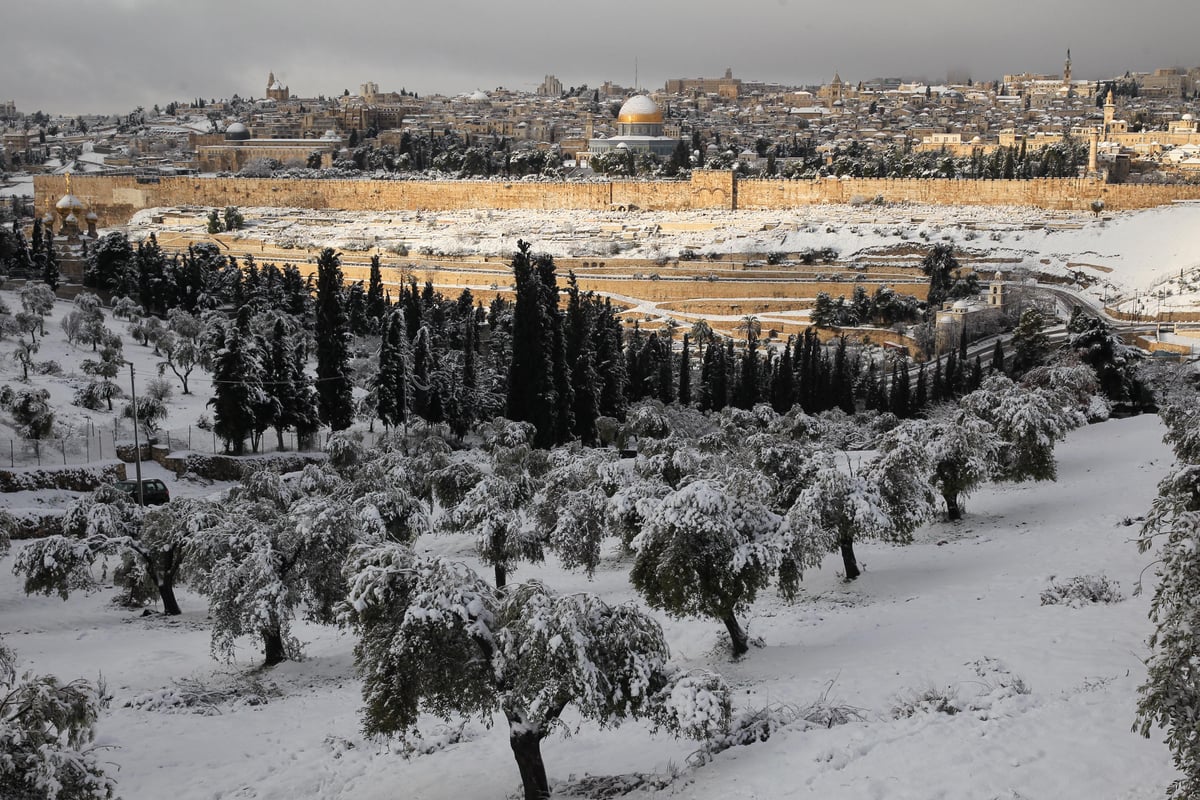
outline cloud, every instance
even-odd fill
[[[759,0],[732,6],[707,0],[685,4],[611,0],[601,7],[512,0],[504,3],[456,0],[417,4],[355,0],[305,6],[293,2],[213,0],[194,5],[166,0],[46,0],[5,9],[5,28],[21,35],[8,37],[0,97],[15,100],[22,111],[121,113],[135,107],[199,97],[262,96],[270,69],[301,96],[332,95],[372,79],[385,89],[447,94],[496,86],[530,90],[547,74],[556,74],[565,85],[633,84],[635,71],[643,88],[660,87],[667,78],[720,75],[727,66],[746,79],[801,85],[827,82],[836,69],[849,82],[880,76],[924,76],[941,80],[951,68],[983,81],[1020,71],[1059,73],[1067,46],[1072,47],[1077,77],[1099,78],[1195,61],[1192,33],[1200,21],[1200,5],[1188,0],[1163,0],[1128,24],[1113,24],[1129,10],[1108,0],[1012,1],[1004,6],[975,6],[931,0],[813,4]]]

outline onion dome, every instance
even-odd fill
[[[82,211],[85,207],[84,203],[75,195],[68,193],[61,198],[56,204],[56,208],[61,212],[71,213],[77,210]]]

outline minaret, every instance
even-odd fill
[[[1104,126],[1103,133],[1106,141],[1110,132],[1115,113],[1115,103],[1112,89],[1110,88],[1108,92],[1104,108]]]
[[[1070,49],[1068,48],[1063,74],[1063,87],[1069,89],[1071,85],[1071,68],[1072,64],[1071,60]]]
[[[1090,134],[1088,170],[1090,174],[1094,174],[1098,172],[1098,147],[1100,134],[1099,129],[1092,127]]]

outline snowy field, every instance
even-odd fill
[[[843,262],[877,262],[885,252],[910,245],[918,253],[939,242],[952,243],[959,253],[992,261],[1011,277],[1022,273],[1084,278],[1097,300],[1131,299],[1143,298],[1142,311],[1200,309],[1200,203],[1183,202],[1155,209],[1097,215],[1014,207],[917,205],[812,206],[783,211],[605,212],[583,211],[533,211],[355,212],[260,208],[243,208],[248,225],[242,236],[276,246],[300,249],[329,246],[349,251],[376,249],[384,254],[401,246],[411,251],[463,256],[508,257],[519,238],[533,242],[536,250],[560,257],[671,259],[688,249],[702,256],[799,252],[834,247]],[[136,214],[129,227],[132,238],[182,231],[203,235],[206,210],[170,215],[171,209],[150,209]],[[167,211],[165,222],[151,221]]]
[[[795,605],[765,595],[749,614],[749,632],[762,641],[742,661],[732,662],[716,622],[661,619],[677,661],[722,672],[734,687],[735,709],[804,707],[822,698],[853,711],[849,723],[826,729],[784,728],[766,742],[726,750],[699,767],[688,762],[697,745],[651,734],[639,723],[603,732],[586,723],[569,738],[553,735],[542,747],[555,796],[576,797],[582,776],[650,775],[658,788],[636,787],[626,797],[740,798],[1039,799],[1161,797],[1174,775],[1165,746],[1131,733],[1137,685],[1143,680],[1148,597],[1129,595],[1154,555],[1138,555],[1128,521],[1145,513],[1172,459],[1156,417],[1144,416],[1077,429],[1058,449],[1059,482],[987,487],[971,497],[962,523],[931,523],[909,547],[861,543],[864,576],[850,586],[838,580],[836,555],[807,576]],[[423,728],[429,752],[409,758],[359,734],[359,682],[353,674],[351,637],[332,628],[298,625],[308,660],[258,672],[259,642],[249,640],[230,666],[211,660],[203,599],[184,590],[181,619],[141,614],[110,604],[113,589],[68,600],[23,596],[8,557],[0,561],[0,626],[25,667],[69,678],[103,676],[114,701],[100,724],[100,738],[126,800],[243,798],[474,799],[517,797],[520,784],[502,723],[489,729],[475,719],[466,723],[460,742],[445,745],[448,731],[431,719]],[[558,591],[594,591],[610,602],[640,602],[627,581],[630,564],[612,555],[591,581],[556,566],[522,567],[516,578],[538,577]],[[1088,574],[1103,574],[1118,582],[1127,599],[1114,605],[1041,606],[1038,595],[1052,582]],[[181,680],[216,688],[238,683],[266,701],[216,699],[196,712],[174,706]],[[928,711],[894,719],[897,703],[931,687],[954,695],[964,710],[953,715]],[[418,550],[449,555],[477,565],[468,539],[443,535],[419,539]]]

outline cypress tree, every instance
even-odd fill
[[[373,321],[376,330],[380,329],[386,309],[381,271],[381,263],[379,254],[371,256],[369,278],[366,299],[366,313],[369,319]]]
[[[967,378],[965,392],[971,392],[980,388],[983,378],[983,369],[981,356],[977,355],[972,365],[971,370]]]
[[[548,256],[532,257],[529,242],[520,241],[512,262],[516,288],[516,301],[513,312],[512,353],[509,369],[506,416],[515,421],[528,421],[536,427],[535,445],[544,449],[552,446],[560,430],[559,422],[560,410],[557,386],[556,343],[561,344],[561,334],[556,335],[552,314],[556,313],[557,291],[546,284],[554,285],[553,260]],[[552,291],[555,305],[549,306],[549,296]]]
[[[848,356],[848,338],[844,335],[839,338],[833,361],[828,395],[821,405],[821,410],[837,407],[847,414],[855,412],[852,372]]]
[[[959,396],[962,384],[961,366],[958,360],[956,351],[951,350],[947,355],[943,386],[942,400],[951,400]]]
[[[623,332],[621,323],[614,313],[610,299],[606,298],[604,304],[600,309],[595,331],[596,369],[601,378],[601,388],[599,398],[599,414],[624,420],[628,401],[628,377],[622,347]]]
[[[48,228],[45,233],[41,278],[50,288],[55,292],[61,283],[61,274],[58,260],[54,245],[52,233]]]
[[[403,348],[406,336],[402,310],[394,309],[384,317],[378,369],[375,379],[377,414],[386,427],[393,428],[401,425],[406,421],[408,400],[407,372]]]
[[[674,375],[672,345],[669,336],[659,340],[658,349],[657,378],[657,398],[666,405],[675,402],[675,379]]]
[[[680,362],[678,388],[678,400],[681,405],[690,405],[692,401],[691,394],[691,366],[689,334],[685,333],[683,336]]]
[[[772,406],[776,412],[782,414],[791,409],[794,404],[794,378],[791,352],[792,340],[790,336],[788,342],[783,349],[781,357],[775,364],[772,374],[771,399]]]
[[[222,346],[216,357],[213,372],[214,397],[207,403],[214,408],[213,431],[224,441],[226,452],[241,456],[245,451],[245,441],[254,431],[256,408],[263,393],[262,380],[262,365],[255,355],[253,345],[239,325],[229,325],[225,331]]]
[[[915,391],[913,396],[912,405],[912,412],[915,414],[924,409],[928,402],[928,389],[925,368],[925,364],[922,363],[919,368]]]
[[[1003,345],[1001,340],[997,340],[992,353],[990,365],[990,371],[993,373],[1003,373],[1005,370],[1005,357]]]
[[[644,364],[641,357],[643,348],[642,336],[638,320],[635,320],[624,355],[627,377],[627,392],[630,402],[637,402],[645,398],[646,384],[646,376],[643,368]]]
[[[901,419],[908,418],[912,413],[911,386],[908,371],[902,363],[895,363],[892,370],[891,381],[891,389],[889,397],[889,405],[891,412]]]
[[[412,345],[412,383],[413,387],[412,402],[412,412],[428,421],[433,422],[431,411],[432,397],[435,393],[431,379],[433,357],[428,326],[422,326],[418,331]]]
[[[353,414],[349,373],[349,356],[347,344],[349,327],[342,296],[342,275],[339,256],[332,248],[325,248],[318,259],[317,299],[315,333],[316,337],[318,412],[319,420],[336,432],[350,427]]]
[[[571,384],[574,402],[574,435],[587,445],[593,446],[597,443],[596,419],[600,412],[601,381],[596,369],[596,338],[594,334],[595,301],[591,295],[581,296],[574,273],[570,272],[568,283],[568,305],[566,315],[566,359],[574,367],[571,371]]]

